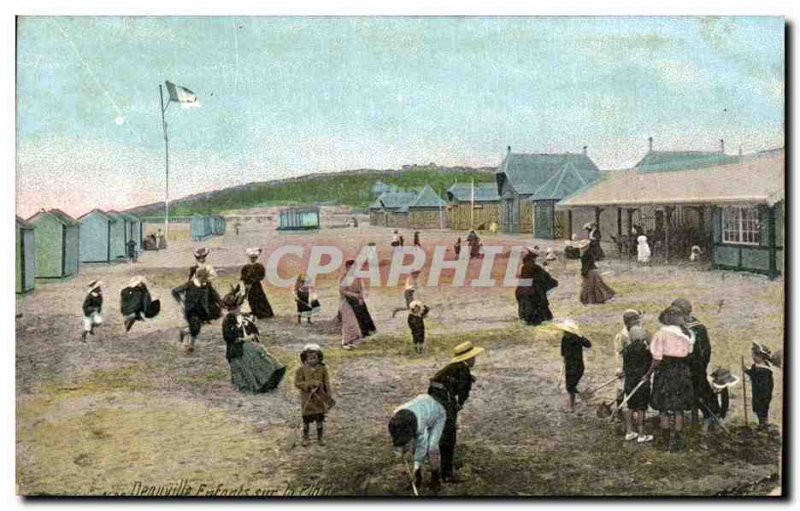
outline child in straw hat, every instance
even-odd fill
[[[425,330],[424,319],[430,311],[429,307],[419,300],[413,300],[409,305],[408,325],[411,331],[414,348],[415,352],[419,354],[423,352],[423,346],[425,339]]]
[[[577,386],[584,373],[583,348],[591,348],[592,344],[589,340],[581,335],[580,329],[576,322],[569,319],[552,325],[557,329],[563,332],[561,344],[561,354],[563,358],[566,388],[568,395],[568,404],[570,413],[574,411],[575,403],[575,395],[578,393]]]
[[[94,328],[102,324],[103,320],[101,313],[102,311],[103,299],[101,287],[104,282],[97,280],[93,280],[87,287],[87,293],[82,305],[83,317],[83,331],[81,335],[81,341],[85,343],[88,334],[94,335]]]

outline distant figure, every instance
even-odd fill
[[[459,258],[460,254],[462,241],[460,237],[459,236],[453,246],[456,258],[457,259]]]
[[[480,250],[481,244],[480,239],[477,235],[474,230],[471,230],[467,237],[467,242],[470,249],[470,258],[476,258],[480,256]]]
[[[296,280],[294,288],[294,297],[297,307],[297,324],[301,324],[302,318],[306,318],[308,324],[311,324],[312,315],[316,314],[320,309],[320,305],[316,296],[311,293],[311,289],[304,273],[300,273]]]
[[[702,253],[702,249],[699,246],[695,245],[691,247],[690,259],[691,262],[698,262]]]
[[[558,286],[558,281],[552,278],[549,273],[536,263],[538,251],[529,248],[522,258],[522,264],[518,272],[518,279],[530,280],[530,285],[518,285],[515,290],[515,295],[518,305],[518,317],[529,325],[538,325],[553,318],[546,292]]]
[[[647,238],[643,233],[637,237],[637,261],[645,264],[649,263],[651,255],[651,251],[648,242]]]
[[[357,228],[358,226],[358,221],[356,217],[354,216],[352,217],[351,218],[352,226],[353,228]]]
[[[489,231],[493,234],[497,233],[499,229],[499,227],[497,223],[493,221],[492,221],[489,226]]]
[[[415,247],[419,247],[421,248],[419,233],[419,231],[415,231],[414,234],[414,239],[413,237]]]
[[[615,295],[615,291],[604,282],[597,269],[591,248],[591,242],[588,240],[583,240],[577,245],[580,251],[582,284],[580,294],[580,300],[584,305],[589,304],[601,304],[613,299]]]
[[[167,244],[163,231],[159,228],[156,234],[157,249],[165,249],[167,248]]]
[[[238,236],[239,234],[240,223],[238,221],[234,223],[234,230],[236,235]]]
[[[752,358],[753,362],[752,366],[744,371],[751,381],[752,410],[756,414],[758,421],[758,430],[768,430],[768,416],[774,385],[771,364],[772,353],[767,347],[757,342],[753,342],[752,349]]]
[[[412,341],[416,353],[421,354],[423,351],[423,347],[425,339],[425,330],[424,319],[430,311],[430,308],[422,302],[418,300],[413,300],[409,306],[409,313],[407,321],[412,334]]]
[[[85,342],[88,334],[94,335],[94,328],[102,324],[103,320],[101,313],[102,311],[103,299],[101,287],[104,283],[98,280],[94,280],[87,286],[87,294],[83,302],[82,308],[83,312],[83,331],[81,337],[81,342]]]
[[[126,244],[128,259],[133,263],[137,262],[137,258],[136,243],[132,238]]]
[[[392,238],[390,244],[393,248],[396,248],[401,246],[401,242],[400,237],[397,230],[395,230],[394,229]]]

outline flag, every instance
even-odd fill
[[[200,104],[196,95],[190,90],[181,86],[177,86],[169,81],[165,81],[169,96],[169,100],[180,103],[182,107],[189,108],[200,107]]]

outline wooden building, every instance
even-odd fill
[[[388,191],[383,193],[369,206],[370,225],[389,227],[395,226],[404,227],[408,227],[408,214],[398,211],[407,205],[416,198],[418,192],[396,191]]]
[[[204,215],[195,215],[191,217],[190,226],[191,237],[192,241],[202,241],[209,237],[213,234],[211,218]]]
[[[456,230],[487,229],[493,223],[501,225],[501,199],[497,191],[497,184],[493,183],[475,183],[473,195],[473,185],[469,183],[457,183],[448,188],[446,192],[448,221],[451,228]]]
[[[447,227],[446,208],[446,203],[430,186],[426,184],[413,200],[398,210],[398,214],[407,214],[407,227],[415,229],[423,229],[442,228]]]
[[[710,257],[711,267],[758,272],[774,277],[783,272],[785,201],[784,197],[785,157],[783,149],[763,153],[719,159],[723,164],[703,164],[699,167],[672,164],[658,169],[636,167],[630,170],[610,171],[590,187],[559,202],[556,208],[568,211],[582,211],[615,223],[615,229],[604,234],[605,240],[610,233],[620,236],[639,225],[647,232],[654,258],[664,260],[688,260],[692,244],[700,246]]]
[[[212,221],[212,231],[213,235],[224,235],[226,230],[226,220],[222,216],[216,215],[211,217]]]
[[[111,253],[111,239],[112,225],[118,221],[104,212],[98,209],[93,209],[77,219],[81,222],[80,235],[80,261],[89,263],[104,262],[108,262],[112,260]]]
[[[32,291],[35,287],[36,267],[35,226],[17,216],[15,226],[15,274],[16,278],[15,293],[20,294]]]
[[[554,206],[557,201],[599,178],[599,169],[587,155],[585,146],[583,153],[534,154],[512,153],[510,145],[507,154],[495,173],[497,189],[501,199],[501,226],[503,231],[509,233],[531,233],[535,237],[552,238],[558,234],[565,235],[561,226],[567,221],[556,216]],[[536,224],[539,230],[534,232],[534,200],[541,219]]]
[[[121,259],[127,259],[127,250],[125,244],[128,238],[129,221],[119,212],[114,210],[110,210],[105,212],[112,220],[109,238],[110,252],[109,261],[115,261]]]
[[[77,275],[79,267],[80,222],[58,209],[42,210],[27,220],[36,228],[35,258],[36,278],[62,278]]]
[[[277,230],[304,230],[319,229],[321,225],[320,220],[320,207],[312,206],[310,207],[296,207],[281,209],[279,216],[279,225]]]

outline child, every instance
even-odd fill
[[[637,237],[637,258],[638,262],[648,264],[651,256],[651,251],[648,242],[647,236],[642,234]]]
[[[550,262],[555,261],[557,260],[557,256],[554,252],[552,247],[549,247],[546,252],[545,261],[544,259],[543,266],[547,267]]]
[[[624,389],[626,397],[634,391],[650,368],[652,358],[649,349],[647,332],[638,324],[629,328],[629,336],[630,342],[622,351],[624,378],[625,376]],[[650,399],[650,384],[649,379],[638,388],[635,393],[628,398],[627,405],[628,410],[625,415],[626,421],[626,432],[625,440],[630,441],[636,439],[638,443],[645,443],[654,440],[653,435],[646,435],[644,426],[646,414]],[[635,420],[639,434],[634,431],[633,424]]]
[[[103,281],[95,280],[88,285],[87,294],[82,304],[83,314],[83,331],[81,337],[81,342],[86,342],[87,334],[94,335],[94,328],[103,323],[103,319],[101,315],[103,300],[101,288]]]
[[[160,300],[152,300],[144,276],[134,276],[125,288],[121,289],[121,311],[124,319],[125,331],[128,332],[136,321],[142,321],[155,317],[160,311]]]
[[[416,353],[421,354],[423,350],[423,345],[425,338],[425,330],[424,319],[430,310],[428,306],[424,305],[420,300],[415,300],[410,303],[408,319],[408,325],[411,331],[414,348]]]
[[[702,251],[700,247],[696,245],[695,245],[691,247],[690,261],[693,262],[699,261]]]
[[[459,236],[453,246],[456,259],[459,259],[460,255],[462,241],[460,237]]]
[[[406,278],[404,286],[404,295],[405,307],[395,308],[392,313],[393,317],[399,312],[410,309],[410,304],[414,301],[417,288],[417,281],[420,271],[416,270],[410,273]]]
[[[752,351],[753,364],[750,369],[745,370],[745,374],[750,378],[752,393],[752,409],[757,416],[759,425],[758,430],[768,430],[768,415],[773,389],[773,378],[770,359],[772,354],[767,347],[756,342],[753,342]]]
[[[297,307],[297,324],[300,324],[303,317],[307,318],[307,323],[311,324],[312,315],[318,312],[320,307],[318,301],[312,296],[311,289],[307,282],[305,273],[300,273],[297,278],[294,289],[294,297]]]
[[[182,305],[187,327],[179,329],[179,345],[183,345],[185,336],[190,334],[190,344],[184,346],[185,353],[192,353],[203,323],[209,323],[213,320],[218,319],[221,315],[220,311],[221,301],[219,296],[209,282],[210,274],[206,268],[200,267],[188,282],[172,290],[172,297]]]
[[[726,368],[717,368],[711,374],[708,379],[712,394],[713,399],[707,404],[708,412],[715,414],[720,421],[726,417],[730,406],[730,396],[728,388],[738,384],[739,379],[735,376]],[[702,429],[702,434],[699,447],[704,450],[708,450],[707,438],[714,419],[709,413],[707,417],[704,413],[704,419]]]
[[[303,440],[301,444],[305,447],[310,445],[309,432],[309,426],[311,422],[316,422],[317,440],[320,445],[324,445],[323,436],[323,423],[325,415],[335,402],[331,396],[331,391],[328,372],[323,362],[323,353],[318,344],[307,344],[300,355],[302,365],[295,371],[295,386],[300,390],[301,404],[301,412],[303,423]]]
[[[575,404],[575,394],[578,393],[577,386],[584,373],[583,352],[583,348],[591,348],[591,342],[581,335],[579,327],[573,320],[566,320],[562,322],[554,324],[555,328],[564,332],[561,343],[561,353],[564,363],[564,371],[568,396],[569,411],[573,413]]]

